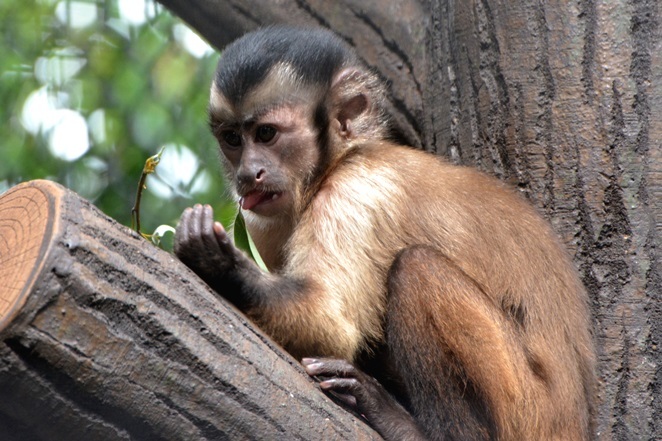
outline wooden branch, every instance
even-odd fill
[[[50,181],[32,181],[15,187],[0,197],[0,427],[2,440],[147,439],[153,440],[290,439],[380,439],[372,430],[323,395],[294,359],[287,355],[171,255],[155,247],[106,216],[72,192]]]

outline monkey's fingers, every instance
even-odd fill
[[[199,268],[201,264],[208,261],[223,253],[216,240],[216,235],[213,229],[213,211],[211,206],[197,204],[193,206],[185,209],[176,228],[174,244],[173,248],[175,253],[182,261],[195,270]]]
[[[358,406],[357,399],[353,391],[357,391],[361,386],[357,379],[340,379],[336,378],[336,379],[325,380],[319,383],[322,390],[331,394],[338,400],[353,410],[358,410]]]
[[[196,204],[190,209],[184,211],[188,211],[183,228],[187,233],[186,242],[182,242],[192,254],[199,253],[205,254],[214,252],[213,234],[211,234],[211,229],[205,230],[205,217],[209,215],[205,207],[200,204]]]
[[[332,393],[345,403],[352,405],[354,400],[356,410],[370,420],[386,414],[390,416],[405,421],[408,426],[415,427],[413,421],[406,411],[395,400],[374,378],[364,373],[346,360],[305,358],[301,361],[307,373],[312,376],[323,376],[320,386],[324,391]],[[354,397],[352,401],[349,396]]]
[[[356,398],[351,391],[360,386],[359,382],[354,378],[334,378],[330,379],[324,378],[317,378],[320,382],[320,387],[325,391],[330,393],[339,401],[355,411],[358,407]],[[332,376],[337,376],[340,374],[347,374],[340,376],[349,377],[349,373],[356,370],[351,364],[343,360],[305,358],[301,360],[308,374],[312,376],[321,376],[325,377]],[[353,382],[349,385],[347,382]]]
[[[196,205],[194,208],[195,223],[197,224],[198,232],[203,249],[214,254],[224,253],[225,251],[224,247],[220,245],[217,239],[213,210],[210,205]]]
[[[184,210],[176,227],[175,238],[173,246],[176,255],[181,258],[189,253],[189,250],[193,249],[200,244],[198,244],[199,235],[195,220],[194,209],[190,207]]]
[[[224,243],[229,242],[229,236],[227,232],[223,226],[220,222],[214,222],[213,226],[213,230],[216,238],[219,243]]]
[[[362,378],[346,377],[336,377],[323,379],[319,384],[322,390],[332,395],[337,399],[369,420],[374,418],[384,410],[392,411],[396,406],[392,401],[391,397],[381,388],[375,380],[355,368],[350,372]]]
[[[209,205],[205,205],[201,207],[200,217],[199,222],[200,220],[201,236],[208,238],[214,238],[214,234],[213,227],[214,221],[213,208]]]
[[[323,380],[319,384],[324,391],[332,391],[339,395],[341,394],[355,396],[363,392],[363,387],[359,380],[352,378],[332,378]],[[354,404],[356,404],[356,400],[354,400]]]
[[[182,213],[178,222],[176,226],[176,229],[173,247],[176,254],[178,254],[182,244],[188,242],[188,230],[186,226],[189,222],[188,218],[190,217],[191,212],[191,208],[186,208]]]
[[[190,233],[189,234],[191,238],[196,238],[200,237],[202,233],[201,222],[203,207],[201,204],[195,204],[192,208],[192,212],[189,218],[189,229]]]
[[[352,364],[345,360],[339,359],[331,359],[325,358],[321,359],[313,358],[303,358],[302,363],[307,373],[312,376],[339,377],[349,378],[347,377],[357,378],[363,375],[363,373],[354,367]]]

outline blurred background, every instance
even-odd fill
[[[166,146],[156,174],[150,176],[142,199],[141,224],[143,232],[151,233],[160,224],[175,225],[182,210],[196,202],[209,203],[216,209],[217,218],[227,225],[235,210],[227,199],[221,176],[217,144],[208,131],[206,109],[211,78],[219,56],[209,45],[163,7],[149,0],[1,0],[0,6],[0,193],[21,182],[38,178],[56,181],[75,191],[121,223],[129,225],[137,186],[146,159]]]

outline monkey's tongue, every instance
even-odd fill
[[[264,193],[255,191],[248,194],[240,198],[239,202],[242,209],[247,210],[251,210],[256,206],[265,202],[277,199],[280,195],[280,193],[272,193],[268,192]]]

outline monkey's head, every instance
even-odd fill
[[[249,33],[224,49],[212,84],[209,111],[211,130],[219,142],[226,171],[243,208],[261,217],[294,216],[305,202],[303,195],[348,148],[366,139],[383,139],[386,133],[384,105],[385,97],[383,84],[361,61],[352,48],[331,32],[320,29],[301,29],[282,27],[272,27]]]

